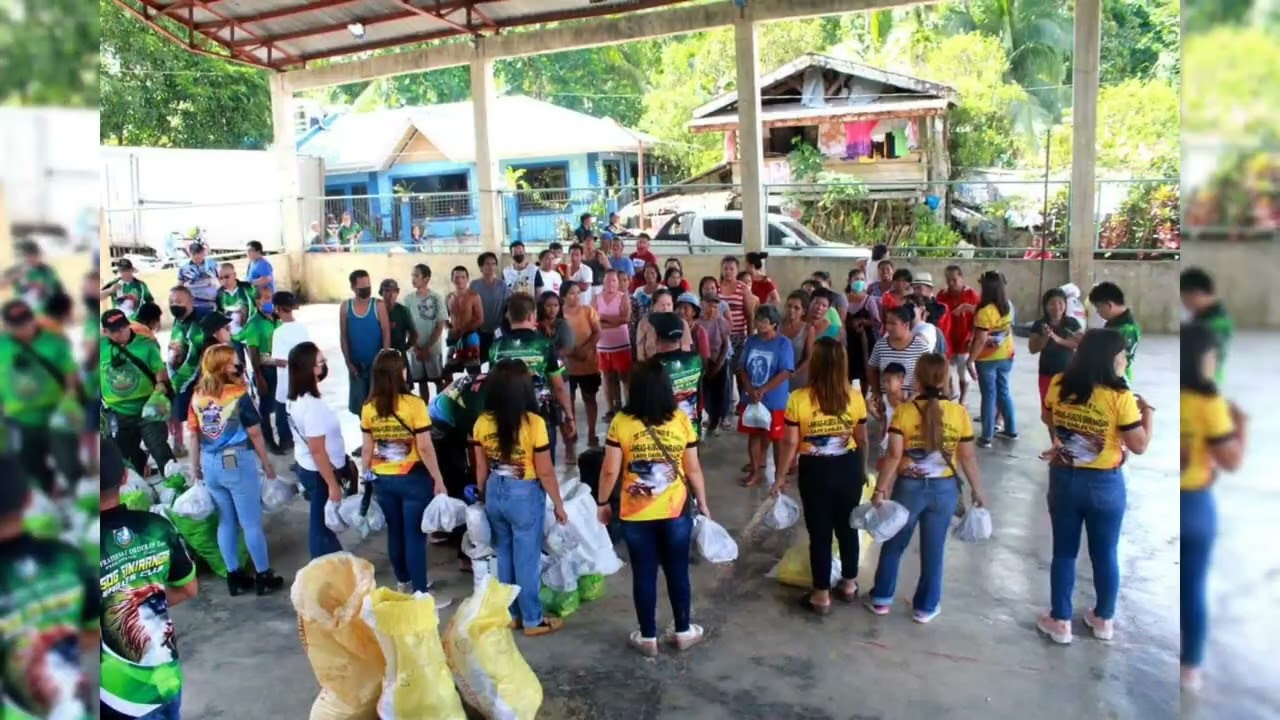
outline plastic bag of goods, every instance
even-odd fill
[[[202,520],[194,520],[178,513],[171,508],[159,508],[162,514],[173,523],[193,557],[201,561],[217,576],[225,578],[228,570],[217,541],[218,518],[216,512]],[[248,552],[241,531],[237,553],[240,567],[250,567]],[[158,506],[153,506],[152,511],[156,510]]]
[[[166,465],[163,471],[163,478],[160,483],[180,493],[189,486],[190,468],[176,460],[170,460]]]
[[[770,429],[772,422],[772,415],[768,409],[763,403],[758,402],[747,405],[743,412],[742,419],[743,427],[766,430]]]
[[[606,528],[599,522],[596,504],[584,485],[580,485],[573,496],[564,501],[565,510],[568,520],[566,526],[569,530],[576,546],[569,551],[577,555],[584,561],[579,565],[582,572],[595,574],[612,575],[622,568],[622,562],[615,550]]]
[[[345,528],[355,528],[362,540],[385,527],[385,516],[375,500],[371,497],[367,498],[362,494],[345,497],[338,505],[337,512]],[[366,509],[364,505],[366,501],[368,504]]]
[[[152,393],[144,405],[141,417],[142,421],[161,421],[166,420],[170,417],[171,407],[170,402],[162,391],[158,391]]]
[[[271,479],[263,477],[261,481],[261,500],[264,511],[270,513],[279,512],[297,493],[297,488],[295,484],[280,478]]]
[[[129,469],[126,473],[126,481],[120,490],[120,503],[129,509],[145,511],[153,504],[158,501],[158,496],[153,488],[136,471]],[[208,504],[212,507],[211,497]]]
[[[865,530],[877,542],[884,542],[891,538],[905,526],[909,516],[909,512],[904,506],[891,500],[884,500],[878,508],[873,503],[867,502],[856,507],[851,514],[850,526],[856,529]]]
[[[793,526],[799,521],[801,514],[801,508],[798,502],[786,495],[778,495],[771,500],[772,506],[764,513],[763,522],[766,527],[776,530],[784,530]]]
[[[385,666],[382,650],[372,628],[360,618],[364,601],[375,589],[374,566],[369,562],[345,551],[316,558],[298,572],[290,591],[290,598],[297,614],[300,639],[321,690],[310,711],[310,720],[374,720],[378,716],[377,705],[382,689]]]
[[[785,585],[808,589],[814,587],[809,554],[810,538],[807,532],[801,531],[795,541],[785,552],[783,556],[765,576]],[[832,541],[831,587],[835,586],[842,578],[842,565],[838,547],[833,536]]]
[[[519,587],[499,583],[490,576],[478,592],[462,602],[449,624],[444,637],[444,649],[455,682],[464,701],[488,720],[534,720],[543,701],[543,691],[538,679],[519,651],[509,625],[511,617],[508,609],[519,593]]]
[[[492,534],[484,503],[477,502],[466,507],[466,532],[474,546],[476,553],[482,557],[492,553]]]
[[[559,557],[543,557],[541,577],[542,585],[561,592],[576,592],[578,588],[578,571],[573,558],[563,555]]]
[[[965,513],[958,524],[953,529],[953,536],[960,541],[969,542],[979,542],[989,539],[992,533],[992,520],[990,514],[984,507],[971,507]]]
[[[572,531],[568,525],[560,525],[555,517],[553,506],[549,502],[545,511],[543,530],[544,537],[542,549],[545,554],[555,557],[566,554],[577,547],[578,543],[577,535]]]
[[[63,521],[57,504],[41,491],[37,489],[32,489],[30,503],[23,513],[23,530],[33,536],[44,539],[53,539],[59,536],[63,528]]]
[[[424,533],[451,532],[456,528],[467,524],[467,506],[464,501],[450,497],[446,494],[439,494],[434,497],[427,507],[423,514],[421,528]]]
[[[99,513],[100,495],[100,480],[96,477],[84,477],[75,486],[75,502],[77,509],[89,516],[97,517]]]
[[[461,701],[454,686],[439,634],[439,621],[434,599],[427,593],[407,595],[384,588],[378,588],[365,597],[362,608],[362,620],[372,628],[385,660],[385,671],[376,713],[380,720],[402,720],[427,718],[442,720],[465,720],[465,714]]]
[[[587,574],[578,578],[578,593],[579,597],[582,602],[592,602],[600,599],[604,596],[606,591],[605,576],[598,574]]]
[[[199,483],[184,492],[173,501],[173,514],[195,521],[203,521],[214,515],[216,511],[212,496],[203,483]]]
[[[738,546],[726,529],[718,523],[703,515],[698,515],[694,521],[693,535],[694,543],[700,555],[707,561],[713,563],[726,563],[735,561],[738,556]]]
[[[581,604],[581,596],[577,590],[569,591],[560,591],[545,585],[540,588],[539,597],[544,613],[560,618],[565,618],[571,615],[579,609]]]

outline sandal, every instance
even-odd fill
[[[644,638],[639,630],[631,632],[628,641],[630,646],[642,655],[652,658],[658,656],[658,643],[656,638]]]
[[[760,478],[757,473],[748,471],[747,473],[740,482],[740,485],[745,488],[749,488],[757,486],[760,482]]]
[[[841,581],[840,585],[834,592],[835,596],[840,600],[848,604],[854,603],[858,596],[860,590],[856,581],[851,581],[853,587],[852,591],[844,590],[845,581]]]
[[[813,593],[809,593],[801,597],[799,600],[801,607],[820,616],[827,616],[831,611],[831,604],[829,601],[826,605],[812,603]]]

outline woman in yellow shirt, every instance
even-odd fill
[[[972,378],[978,380],[981,398],[981,435],[978,439],[978,447],[989,448],[996,433],[997,411],[1004,424],[999,436],[1012,440],[1017,438],[1015,413],[1009,382],[1009,376],[1013,367],[1014,345],[1012,328],[1013,320],[1013,306],[1007,297],[1005,282],[998,273],[990,272],[982,276],[980,301],[974,317],[974,335],[969,351],[968,373]]]
[[[492,535],[492,544],[497,556],[499,581],[520,586],[521,590],[512,608],[513,626],[522,628],[525,636],[534,637],[552,633],[562,626],[561,619],[544,616],[539,598],[544,521],[547,497],[552,500],[556,521],[563,526],[567,519],[551,456],[551,443],[545,419],[539,414],[531,372],[522,360],[508,359],[497,363],[486,379],[484,411],[474,423],[471,442],[478,481],[477,486],[483,497]]]
[[[682,651],[702,641],[704,629],[690,621],[692,600],[689,564],[693,519],[688,510],[688,494],[692,490],[700,514],[710,517],[697,449],[697,437],[688,415],[679,410],[669,376],[658,359],[651,359],[633,367],[626,404],[610,424],[597,493],[599,521],[607,526],[612,517],[610,500],[615,484],[621,479],[620,524],[633,568],[633,598],[640,629],[631,633],[629,642],[638,652],[651,657],[657,654],[656,610],[658,569],[662,567],[672,608],[675,632],[667,639]]]
[[[912,603],[914,621],[925,625],[940,612],[945,539],[958,501],[957,466],[962,468],[970,486],[973,506],[985,505],[975,451],[972,421],[964,406],[949,399],[950,368],[942,354],[927,353],[915,365],[916,395],[896,409],[889,431],[889,446],[872,500],[878,507],[887,497],[904,506],[910,513],[904,528],[883,544],[867,608],[877,615],[888,615],[893,604],[900,561],[918,522],[920,529],[920,575]]]
[[[1193,689],[1200,684],[1200,668],[1207,637],[1207,577],[1212,546],[1216,535],[1216,512],[1212,492],[1217,470],[1235,471],[1240,466],[1244,452],[1246,420],[1241,411],[1222,396],[1214,381],[1219,360],[1219,350],[1213,333],[1202,324],[1184,324],[1181,329],[1180,415],[1181,515],[1181,677],[1183,685]]]
[[[1126,362],[1126,342],[1116,330],[1097,329],[1087,331],[1066,371],[1052,378],[1041,414],[1054,446],[1041,456],[1050,463],[1048,501],[1053,540],[1050,576],[1051,610],[1037,620],[1037,628],[1057,644],[1071,643],[1072,601],[1082,526],[1088,530],[1089,555],[1092,564],[1096,604],[1083,618],[1096,637],[1105,641],[1113,638],[1113,619],[1120,581],[1117,549],[1126,503],[1125,479],[1122,468],[1127,452],[1142,454],[1149,445],[1152,423],[1152,408],[1130,391],[1124,377]]]
[[[386,518],[388,553],[399,591],[406,593],[427,592],[430,585],[427,572],[426,536],[421,529],[422,516],[433,495],[446,492],[429,431],[431,423],[425,401],[410,393],[403,354],[384,348],[375,358],[371,374],[371,391],[361,410],[363,480],[372,483],[376,499]],[[441,607],[444,600],[436,598],[437,607]]]
[[[847,375],[847,355],[843,342],[831,337],[823,337],[814,341],[807,386],[789,394],[784,416],[785,427],[778,467],[789,467],[792,460],[799,454],[798,486],[807,530],[810,536],[810,561],[814,590],[802,599],[804,607],[825,615],[831,608],[831,539],[834,531],[842,561],[842,580],[836,594],[842,601],[851,602],[856,598],[859,548],[857,533],[849,524],[849,518],[860,499],[866,476],[866,458],[861,449],[866,446],[866,405],[860,394],[853,391]],[[787,492],[788,483],[785,477],[774,485],[774,495]]]

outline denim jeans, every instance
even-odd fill
[[[282,446],[286,446],[291,445],[294,441],[289,423],[286,407],[286,403],[276,402],[274,410],[274,417],[278,443]]]
[[[240,446],[235,449],[236,468],[224,469],[222,452],[201,451],[201,465],[205,483],[219,512],[217,538],[220,552],[229,571],[239,570],[238,545],[239,530],[243,528],[245,543],[257,572],[265,572],[270,568],[267,544],[262,522],[261,495],[258,459],[254,451],[247,446]]]
[[[916,525],[920,526],[920,574],[912,604],[914,611],[930,614],[938,609],[941,597],[945,541],[958,499],[958,492],[955,477],[923,478],[900,477],[895,483],[891,499],[903,505],[910,513],[907,522],[898,533],[883,544],[870,598],[875,605],[891,605],[895,594],[900,560],[909,543]]]
[[[309,493],[309,502],[308,549],[311,559],[328,554],[342,551],[342,546],[336,534],[325,525],[324,509],[328,499],[328,487],[319,472],[297,467],[298,480]]]
[[[671,519],[644,521],[621,521],[622,534],[627,546],[633,574],[633,600],[642,638],[656,638],[657,575],[660,567],[665,577],[676,632],[683,632],[689,630],[691,610],[690,549],[693,521],[689,515]]]
[[[1016,424],[1014,408],[1009,383],[1009,375],[1013,366],[1013,359],[976,361],[981,399],[981,430],[983,439],[990,439],[994,436],[997,410],[1004,420],[1004,431],[1008,433],[1016,433]]]
[[[519,480],[491,473],[485,485],[485,507],[491,530],[492,540],[498,563],[498,578],[502,583],[519,585],[521,591],[512,609],[512,617],[521,620],[526,628],[536,627],[544,621],[539,595],[541,584],[541,552],[546,499],[546,493],[537,480]]]
[[[1108,470],[1051,466],[1047,500],[1052,529],[1053,547],[1050,577],[1051,583],[1051,616],[1057,620],[1071,620],[1073,613],[1072,602],[1082,527],[1086,530],[1096,596],[1095,615],[1104,620],[1113,618],[1119,589],[1119,567],[1117,549],[1126,503],[1126,490],[1123,473],[1120,468]]]
[[[181,693],[167,704],[161,706],[141,717],[139,720],[181,720]]]
[[[388,554],[397,582],[412,584],[412,592],[426,592],[428,588],[427,549],[427,535],[421,531],[422,516],[433,495],[434,481],[423,467],[419,467],[404,475],[378,475],[374,483],[375,498],[386,517]]]
[[[1181,490],[1181,547],[1180,551],[1181,633],[1181,664],[1188,667],[1197,667],[1202,663],[1207,636],[1208,615],[1207,580],[1212,548],[1217,531],[1215,502],[1211,490],[1207,488],[1199,490]]]

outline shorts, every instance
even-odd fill
[[[450,372],[461,372],[468,368],[479,367],[482,363],[481,337],[478,332],[472,332],[446,348],[447,360],[445,369]]]
[[[767,435],[768,439],[772,442],[780,441],[784,435],[785,425],[785,410],[779,410],[771,411],[771,422],[770,427],[767,431],[757,428],[753,428],[744,426],[742,421],[744,405],[739,406],[739,419],[737,428],[738,432],[748,435]]]
[[[594,374],[574,375],[568,375],[569,388],[571,393],[581,390],[584,396],[591,397],[597,395],[601,387],[602,381],[600,373],[592,373]]]
[[[188,415],[194,389],[194,383],[192,386],[183,391],[176,393],[171,404],[171,412],[170,419],[174,421],[185,423]]]
[[[967,372],[967,366],[969,358],[968,353],[957,353],[951,357],[949,362],[951,366],[961,372]]]
[[[427,360],[421,360],[413,348],[406,353],[410,382],[433,381],[441,379],[443,375],[443,370],[440,350],[438,346],[429,349]]]
[[[604,374],[615,373],[621,376],[626,377],[630,372],[632,365],[632,352],[628,349],[624,349],[613,351],[601,351],[598,353],[600,370]]]
[[[1048,375],[1042,374],[1038,376],[1038,380],[1040,403],[1042,409],[1044,406],[1046,396],[1052,381],[1053,375]]]

